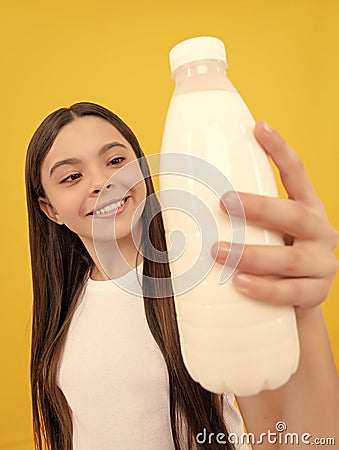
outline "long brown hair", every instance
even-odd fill
[[[94,263],[79,237],[65,226],[57,224],[48,218],[41,210],[38,203],[38,196],[46,197],[41,181],[41,165],[61,128],[79,117],[90,115],[100,117],[111,123],[131,145],[138,159],[144,155],[135,136],[128,126],[115,114],[103,107],[93,103],[81,102],[73,105],[69,108],[62,108],[50,114],[41,124],[35,132],[28,146],[25,170],[33,292],[33,312],[31,358],[31,387],[35,449],[42,450],[46,444],[49,450],[72,450],[72,411],[56,382],[60,356],[74,311],[82,294],[91,269]],[[147,286],[143,286],[144,306],[149,328],[163,355],[169,376],[170,414],[173,439],[176,450],[203,448],[202,444],[196,443],[195,436],[205,428],[208,433],[224,433],[227,442],[228,434],[224,420],[223,396],[211,393],[192,380],[182,360],[173,295],[154,302],[150,293],[158,293],[157,278],[170,278],[170,269],[167,261],[160,263],[152,252],[156,249],[166,254],[167,250],[163,222],[160,205],[154,193],[154,188],[147,164],[140,164],[147,188],[147,198],[142,218],[143,234],[147,232],[152,244],[142,248],[144,258],[143,273],[148,281]],[[208,446],[212,450],[221,446],[214,442]],[[233,449],[233,444],[226,444],[222,448]]]

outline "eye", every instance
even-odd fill
[[[76,173],[74,174],[69,175],[67,178],[66,178],[59,183],[62,183],[74,181],[78,178],[73,178],[72,177],[80,176],[82,174]],[[66,181],[70,178],[72,178],[71,180],[70,181]]]
[[[126,159],[123,157],[115,157],[117,158],[113,158],[109,163],[109,164],[112,163],[114,163],[111,165],[116,165],[120,163],[124,160]]]

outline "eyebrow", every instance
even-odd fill
[[[50,172],[49,176],[51,177],[57,168],[58,168],[63,165],[73,165],[78,164],[82,162],[80,159],[74,157],[70,157],[63,160],[61,160],[55,163],[50,170]],[[99,156],[101,156],[105,153],[110,149],[114,147],[120,147],[126,149],[128,148],[123,144],[119,142],[113,142],[111,143],[105,144],[99,151]]]

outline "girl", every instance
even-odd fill
[[[101,106],[91,103],[78,103],[68,108],[62,108],[49,115],[35,131],[28,148],[26,162],[26,187],[34,300],[31,361],[31,379],[35,446],[41,450],[44,443],[52,450],[167,449],[187,450],[206,447],[198,438],[204,430],[211,439],[206,443],[210,449],[233,448],[231,433],[242,434],[242,419],[234,407],[232,394],[217,395],[207,391],[191,379],[182,361],[173,297],[160,298],[157,280],[171,277],[167,261],[157,262],[155,251],[167,253],[161,211],[142,151],[132,131],[114,114]],[[280,389],[237,399],[248,432],[257,434],[274,429],[276,422],[284,420],[290,431],[334,436],[339,422],[339,383],[319,305],[326,297],[338,267],[334,253],[339,233],[328,223],[323,205],[317,197],[297,156],[276,132],[267,130],[261,121],[256,125],[255,136],[277,164],[289,196],[288,201],[240,193],[247,219],[285,233],[287,247],[246,246],[234,280],[235,285],[254,299],[279,304],[292,304],[296,310],[301,347],[301,359],[297,373]],[[92,223],[100,214],[115,217],[115,238],[118,249],[127,265],[124,270],[113,270],[113,279],[117,276],[135,286],[138,273],[145,275],[147,282],[142,285],[143,301],[126,293],[111,282],[94,245]],[[143,180],[130,187],[106,182],[116,170],[134,161],[139,162]],[[227,257],[227,243],[221,243],[217,255],[218,262],[223,263]],[[95,206],[100,194],[111,200],[108,210],[102,200]],[[264,275],[278,275],[274,281]],[[229,206],[230,198],[225,195],[224,201]],[[152,245],[145,245],[148,235]],[[133,230],[131,224],[139,217]]]

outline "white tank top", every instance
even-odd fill
[[[57,384],[63,392],[72,411],[73,421],[73,450],[174,450],[171,430],[169,410],[169,384],[167,368],[161,352],[150,331],[145,315],[143,298],[129,293],[110,280],[106,281],[87,280],[84,293],[72,319],[60,361]],[[235,407],[233,394],[225,394],[225,415],[228,432],[239,434],[243,433],[243,424],[241,416]],[[131,286],[131,290],[141,289],[137,275],[142,273],[142,262],[137,268],[127,273],[123,278]]]

